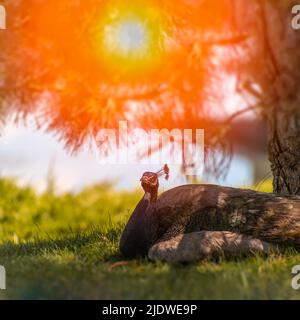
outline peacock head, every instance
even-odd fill
[[[153,194],[157,193],[159,186],[158,174],[150,172],[145,172],[142,177],[141,179],[141,183],[143,190],[147,193]]]
[[[167,165],[165,165],[163,169],[162,169],[156,173],[150,172],[145,172],[142,177],[140,181],[143,189],[146,193],[150,193],[152,196],[156,196],[158,191],[159,185],[159,177],[160,177],[164,175],[167,180],[169,176],[169,169]]]

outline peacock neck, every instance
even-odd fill
[[[155,207],[154,205],[156,200],[155,194],[151,195],[152,193],[146,192],[144,196],[138,204],[131,216],[122,234],[120,244],[120,249],[124,256],[129,257],[134,257],[140,255],[146,255],[156,236],[156,229],[157,223],[155,213]]]
[[[145,192],[144,198],[143,199],[147,201],[149,201],[150,204],[154,204],[157,200],[157,192]]]

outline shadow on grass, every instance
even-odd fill
[[[8,273],[7,284],[7,291],[0,297],[12,299],[176,299],[222,299],[291,298],[294,293],[290,288],[290,273],[286,272],[287,256],[282,258],[282,264],[272,261],[265,263],[261,256],[253,257],[247,260],[243,257],[227,257],[223,256],[214,261],[186,264],[169,265],[164,263],[151,263],[146,259],[139,259],[131,261],[126,265],[118,264],[112,269],[113,264],[123,259],[118,252],[120,229],[116,228],[105,230],[98,228],[84,232],[74,232],[55,238],[43,239],[21,244],[16,244],[8,242],[0,246],[0,259],[7,269]],[[295,251],[291,251],[288,256],[292,257]],[[277,270],[281,271],[279,279]],[[263,265],[262,271],[257,270]]]
[[[9,258],[27,256],[37,256],[46,253],[50,254],[56,252],[67,251],[75,253],[81,252],[84,249],[93,246],[97,246],[104,249],[109,247],[110,248],[117,247],[119,241],[120,227],[111,229],[104,232],[100,229],[94,228],[92,230],[86,231],[71,232],[68,229],[65,233],[65,236],[48,237],[45,239],[41,239],[37,238],[29,242],[17,244],[10,241],[0,245],[0,257]],[[105,255],[105,260],[115,261],[121,258],[119,253],[112,253]],[[112,250],[108,250],[108,254]]]
[[[119,253],[118,248],[120,233],[120,228],[111,229],[105,232],[104,233],[101,229],[93,228],[93,230],[87,231],[82,231],[74,232],[66,231],[66,236],[60,236],[55,238],[49,237],[45,239],[36,239],[27,243],[16,244],[10,241],[0,245],[0,257],[9,259],[9,258],[29,256],[36,256],[44,254],[54,254],[59,252],[66,251],[78,254],[81,256],[97,253],[95,251],[89,252],[89,248],[93,246],[102,251],[102,262],[109,262],[113,263],[122,260],[129,261],[131,260],[126,259]],[[203,260],[203,262],[209,262],[215,264],[220,264],[224,262],[240,262],[252,256],[254,255],[250,255],[239,254],[233,255],[224,253],[214,257],[212,257],[208,260]],[[300,252],[293,248],[282,248],[281,252],[275,252],[271,254],[271,256],[283,254],[288,256],[296,254]],[[146,262],[152,262],[145,258],[140,257],[140,258],[133,260],[139,263]],[[261,253],[256,253],[254,256],[267,259],[269,255]],[[171,266],[182,266],[191,265],[194,263],[176,263]],[[110,247],[110,251],[106,249]]]

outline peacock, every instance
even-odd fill
[[[125,258],[134,258],[140,256],[145,256],[154,261],[158,260],[170,262],[191,262],[216,257],[225,253],[232,255],[241,254],[245,255],[255,252],[268,253],[286,246],[300,247],[300,196],[282,196],[250,190],[225,187],[214,185],[194,184],[180,186],[165,192],[158,196],[159,184],[159,178],[165,175],[167,179],[169,175],[169,169],[166,164],[163,169],[155,173],[151,172],[144,173],[141,179],[141,185],[145,193],[133,212],[122,234],[120,242],[120,250]]]

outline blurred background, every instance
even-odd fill
[[[264,66],[264,40],[261,36],[261,25],[254,9],[265,10],[263,6],[232,1],[208,1],[182,0],[176,4],[171,1],[154,0],[149,4],[142,0],[127,2],[117,1],[88,1],[85,5],[80,1],[63,1],[56,5],[43,1],[31,0],[27,3],[7,1],[7,29],[1,38],[5,49],[0,55],[1,61],[0,87],[4,93],[1,114],[4,124],[1,129],[0,160],[0,173],[2,177],[14,177],[20,185],[31,185],[40,193],[46,190],[50,180],[55,182],[56,193],[71,191],[78,192],[86,186],[112,180],[116,189],[134,189],[139,186],[139,179],[144,171],[155,171],[161,169],[154,166],[140,165],[120,165],[102,166],[97,161],[96,151],[90,147],[101,128],[115,128],[118,121],[127,120],[133,128],[153,129],[205,129],[205,175],[195,175],[197,181],[237,187],[248,186],[255,187],[272,176],[268,159],[266,120],[269,101],[262,92],[268,92],[270,69]],[[162,182],[162,189],[190,182],[185,175],[185,168],[173,166],[171,170],[170,180]],[[72,25],[75,20],[79,23],[77,29]],[[239,19],[247,12],[244,20]]]
[[[17,124],[11,120],[4,127],[1,132],[0,157],[0,173],[2,177],[13,177],[17,179],[19,185],[31,185],[40,193],[46,191],[49,178],[55,180],[56,192],[60,193],[70,191],[77,192],[86,186],[108,181],[112,181],[117,189],[134,189],[138,187],[141,174],[145,171],[158,170],[158,166],[138,165],[100,165],[97,161],[95,150],[91,150],[87,145],[78,154],[74,155],[66,151],[63,145],[52,134],[37,130],[29,118],[25,124]],[[209,177],[209,183],[217,183],[235,187],[255,185],[268,178],[270,169],[267,157],[266,138],[266,130],[263,122],[259,121],[252,117],[247,117],[234,123],[232,131],[234,152],[230,167],[226,176],[221,178]],[[180,174],[181,168],[173,165],[171,173],[170,180],[161,182],[162,188],[170,188],[187,182],[184,177]],[[197,178],[206,182],[204,176]]]

